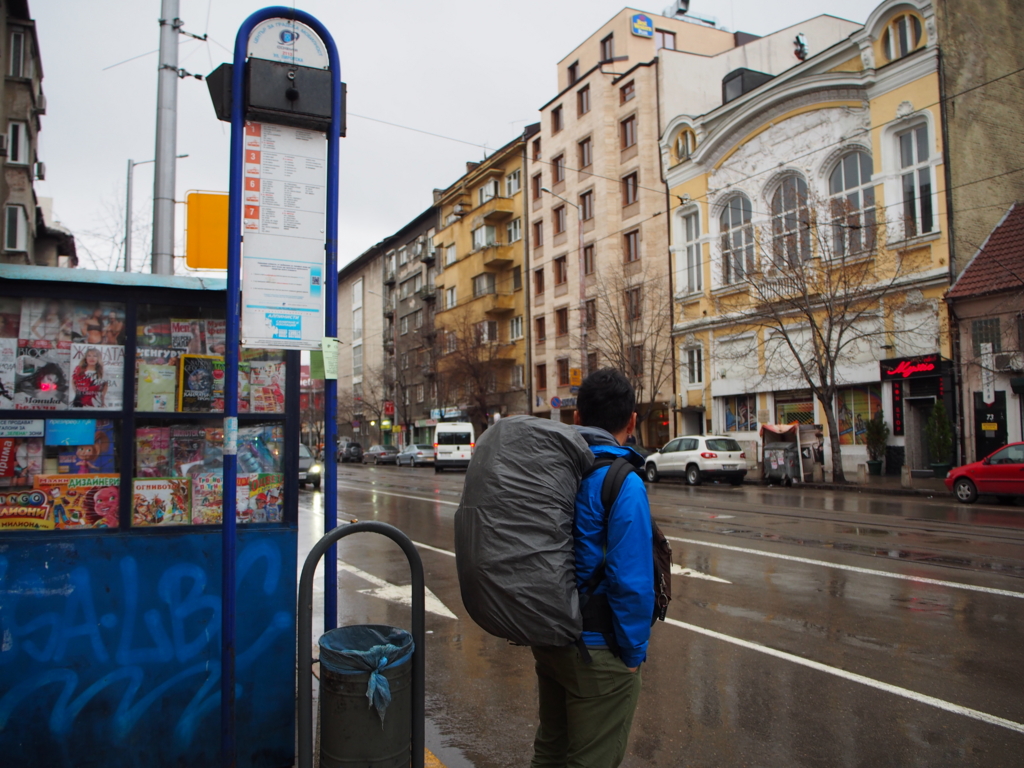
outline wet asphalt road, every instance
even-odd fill
[[[676,570],[668,622],[654,626],[642,693],[624,767],[717,766],[1018,766],[1024,757],[1024,506],[958,505],[949,497],[922,498],[775,488],[683,485],[665,481],[648,487],[653,513],[672,543]],[[420,545],[428,589],[444,605],[427,614],[427,746],[448,768],[528,766],[536,720],[536,689],[530,653],[484,633],[469,619],[461,603],[455,570],[452,523],[465,475],[424,469],[339,465],[339,519],[379,520],[396,525]],[[384,623],[409,628],[409,608],[395,601],[386,584],[408,585],[409,568],[402,552],[384,537],[364,533],[344,539],[339,548],[339,624]],[[322,531],[322,495],[304,490],[300,500],[300,561]]]

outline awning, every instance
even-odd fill
[[[1019,395],[1024,394],[1024,377],[1011,377],[1010,382],[1011,388],[1014,394],[1018,394]]]

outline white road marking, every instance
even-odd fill
[[[697,571],[688,568],[684,568],[673,562],[671,569],[671,574],[721,583],[731,584],[732,582]]]
[[[339,489],[360,491],[366,493],[376,494],[392,496],[414,500],[443,504],[457,507],[459,503],[436,498],[413,496],[406,494],[379,490],[375,488],[362,486],[352,486],[339,484]]]
[[[668,540],[765,557],[773,558],[882,577],[986,593],[1017,598],[1024,598],[1024,593],[973,585],[964,583],[933,579],[847,565],[826,561],[781,554],[737,546],[669,536]]]
[[[1024,724],[1002,718],[893,685],[861,675],[836,668],[792,654],[673,619],[666,619],[666,623],[725,642],[762,653],[889,693],[950,712],[1021,733],[1024,733]]]
[[[418,547],[439,553],[453,557],[455,557],[455,553],[429,545],[414,541],[413,544]]]
[[[376,589],[366,590],[359,590],[360,593],[379,598],[411,607],[411,585],[402,586],[392,584],[345,562],[338,560],[338,569],[346,571],[375,585]],[[440,616],[452,619],[459,618],[447,608],[428,588],[424,587],[425,595],[425,610]]]

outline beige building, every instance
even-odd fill
[[[541,132],[530,142],[528,193],[530,253],[533,413],[570,422],[575,405],[574,382],[589,369],[611,365],[625,370],[638,390],[641,441],[650,446],[663,445],[670,435],[668,414],[673,392],[673,363],[671,335],[671,278],[668,254],[667,200],[659,153],[659,54],[663,49],[688,52],[702,58],[733,49],[750,35],[726,32],[682,15],[672,19],[623,9],[557,64],[558,94],[542,107]]]

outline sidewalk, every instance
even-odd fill
[[[860,493],[881,493],[886,495],[944,497],[954,500],[951,494],[946,488],[943,480],[938,478],[911,478],[911,488],[903,487],[901,477],[888,475],[876,476],[868,476],[867,481],[863,483],[857,482],[857,477],[855,473],[846,483],[820,482],[801,483],[793,486],[798,488],[815,489]],[[757,468],[748,471],[745,484],[764,485]]]

